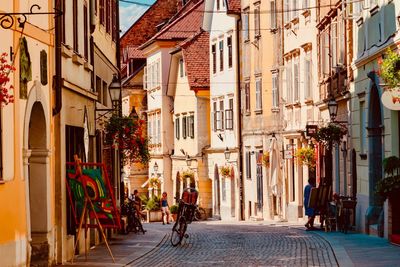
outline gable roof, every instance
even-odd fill
[[[210,84],[209,53],[209,33],[205,31],[201,30],[190,38],[186,40],[179,45],[182,49],[183,57],[186,69],[187,76],[189,85],[192,90],[202,90],[209,89]]]
[[[239,14],[241,13],[241,1],[239,0],[226,0],[228,13]]]
[[[180,40],[184,40],[190,37],[201,29],[203,20],[205,3],[204,4],[204,0],[200,0],[189,8],[184,9],[179,16],[178,16],[148,41],[144,44],[139,47],[139,49],[143,49],[152,43],[156,41]]]

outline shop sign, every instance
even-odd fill
[[[293,150],[284,150],[284,158],[287,159],[292,159],[293,157]]]
[[[306,136],[310,137],[314,137],[316,134],[318,130],[318,126],[316,125],[306,125]]]
[[[391,110],[400,110],[400,89],[395,89],[391,90],[385,90],[381,97],[382,104],[387,108]]]

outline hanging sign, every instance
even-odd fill
[[[284,153],[284,158],[287,159],[292,159],[293,157],[293,150],[289,149],[291,150],[285,150]]]
[[[391,90],[385,90],[381,97],[382,104],[387,108],[391,110],[400,110],[400,90],[398,89],[395,89]]]

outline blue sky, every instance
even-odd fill
[[[124,1],[120,1],[120,22],[121,36],[140,16],[150,7],[148,6],[135,4],[133,3],[127,3],[130,2],[135,2],[147,4],[152,4],[157,0],[126,0],[126,2]]]

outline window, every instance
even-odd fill
[[[299,102],[300,101],[299,88],[299,82],[300,84],[299,75],[299,63],[297,58],[294,63],[293,75],[294,77],[294,88],[293,86],[294,92],[294,100],[295,102]]]
[[[103,89],[102,102],[104,106],[108,106],[108,100],[109,92],[107,83],[104,80],[103,83]]]
[[[89,57],[88,37],[89,39],[88,32],[88,9],[86,4],[84,4],[83,6],[83,10],[84,18],[83,16],[84,22],[84,26],[83,24],[84,30],[84,56],[87,61]]]
[[[111,0],[104,0],[106,1],[106,5],[105,7],[106,13],[105,17],[106,21],[106,32],[109,33],[110,33],[111,29],[111,22],[110,20],[111,16],[111,12],[110,8],[111,6],[110,4]]]
[[[292,11],[292,17],[290,18],[294,19],[294,18],[298,17],[299,12],[298,5],[298,1],[300,0],[292,0],[292,7],[291,5]]]
[[[270,4],[270,28],[272,29],[276,29],[277,25],[276,27],[276,8],[275,1],[271,1]]]
[[[213,103],[213,110],[212,114],[213,120],[212,127],[213,125],[213,130],[214,132],[217,131],[217,111],[218,113],[217,108],[217,103],[215,100]]]
[[[193,139],[194,137],[194,115],[190,115],[188,118],[188,126],[189,130],[188,131],[188,135],[191,136],[189,137]]]
[[[232,54],[233,53],[232,48],[232,36],[230,36],[227,38],[228,54],[228,67],[231,68],[232,68],[233,63],[233,59]]]
[[[272,107],[274,108],[278,108],[279,106],[279,90],[278,81],[279,83],[278,73],[276,72],[272,74]]]
[[[100,2],[99,6],[100,20],[100,24],[104,26],[105,24],[105,13],[104,6],[105,0],[99,0]]]
[[[246,151],[246,175],[247,179],[251,179],[251,153],[250,151]]]
[[[289,60],[286,65],[286,85],[287,99],[287,103],[292,103],[293,101],[292,81],[292,76],[291,63]]]
[[[329,75],[329,54],[330,56],[329,49],[329,28],[320,33],[320,60],[321,58],[320,67],[320,73],[322,79],[325,75]]]
[[[157,144],[160,144],[161,142],[161,121],[160,114],[158,111],[157,116]]]
[[[249,9],[245,9],[243,12],[243,39],[244,41],[248,41],[249,39]]]
[[[284,22],[285,24],[289,22],[290,20],[290,8],[289,1],[291,0],[284,0]]]
[[[78,50],[79,47],[78,46],[78,11],[77,7],[78,5],[77,0],[73,0],[73,48],[76,53],[80,52]]]
[[[331,48],[332,46],[331,53],[331,57],[332,69],[334,70],[337,66],[337,53],[338,43],[337,26],[337,22],[335,21],[331,23]]]
[[[112,39],[115,43],[118,37],[117,34],[118,34],[117,32],[116,17],[117,15],[116,10],[117,12],[116,4],[116,0],[112,0]]]
[[[216,4],[217,8],[216,6],[217,10],[220,10],[220,0],[216,0]],[[225,0],[221,0],[223,1]]]
[[[233,130],[233,98],[229,99],[229,107],[226,111],[225,109],[225,128],[228,130]]]
[[[254,24],[255,32],[254,30],[255,38],[261,37],[259,36],[261,35],[260,28],[260,6],[258,3],[254,8]]]
[[[223,71],[224,67],[224,43],[222,39],[220,42],[219,40],[219,55],[220,71]]]
[[[102,103],[102,81],[100,77],[98,76],[96,76],[96,84],[97,100],[98,102]]]
[[[308,9],[310,7],[310,3],[309,2],[311,1],[307,0],[303,0],[303,9]]]
[[[219,129],[224,130],[224,102],[225,101],[221,100],[219,102],[219,111],[221,119],[221,128]]]
[[[152,127],[153,115],[151,114],[149,114],[148,121],[148,130],[149,144],[154,144],[153,136]]]
[[[180,77],[184,77],[184,65],[183,58],[180,58],[179,61],[179,67]]]
[[[245,110],[246,112],[250,112],[250,86],[249,82],[246,82],[245,85]]]
[[[308,54],[304,59],[304,85],[305,99],[311,99],[312,97],[312,83],[311,79],[312,79],[311,67],[311,63],[310,54]]]
[[[216,44],[213,44],[212,47],[212,64],[213,74],[217,73],[216,72],[217,67],[216,63],[217,65],[216,60]]]
[[[345,42],[346,30],[345,26],[346,24],[344,19],[341,19],[344,17],[342,17],[337,21],[339,21],[338,25],[338,29],[339,33],[338,34],[339,38],[339,42],[338,45],[339,49],[338,54],[339,52],[338,59],[338,63],[343,64],[345,64],[345,49],[346,45]]]
[[[257,78],[256,81],[256,111],[261,111],[262,109],[262,80],[261,78]]]
[[[366,130],[366,115],[365,102],[363,101],[361,102],[360,103],[360,111],[359,109],[360,115],[360,154],[365,154],[366,152],[366,135],[367,137]]]
[[[64,15],[62,15],[62,27],[61,25],[62,31],[61,38],[62,43],[66,44],[65,31],[65,15]],[[66,10],[65,9],[65,0],[61,0],[61,4],[60,2],[62,12],[64,12],[64,14],[65,14]]]
[[[185,116],[183,117],[182,118],[182,136],[185,140],[187,137],[187,126],[186,128],[187,121],[187,117]]]
[[[177,140],[181,139],[180,138],[180,119],[179,117],[175,119],[175,135]]]

